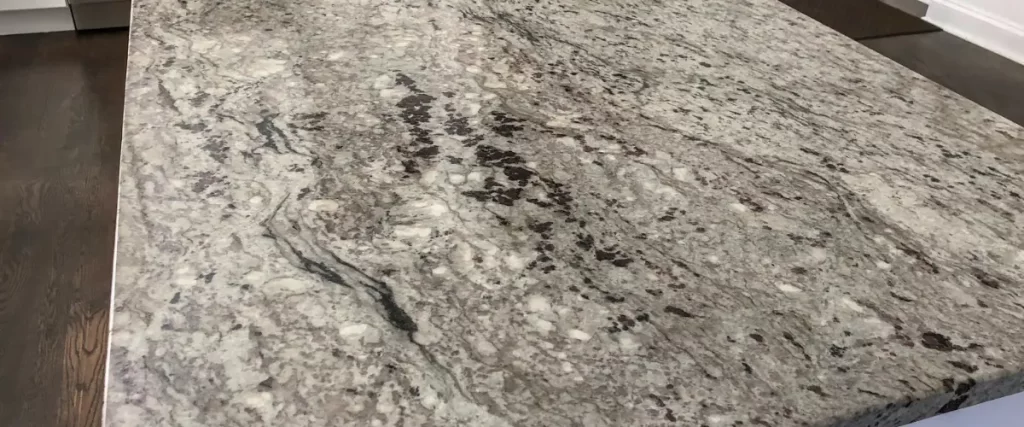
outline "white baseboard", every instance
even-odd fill
[[[1005,20],[974,8],[964,3],[970,0],[929,0],[927,13],[924,19],[947,32],[1014,61],[1024,65],[1024,27]]]
[[[60,7],[56,8],[15,10],[0,12],[0,35],[52,32],[59,31],[70,31],[75,29],[74,23],[69,7]]]

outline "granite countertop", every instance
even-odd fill
[[[601,1],[534,0],[284,1],[137,0],[131,36],[120,197],[119,234],[106,419],[110,426],[660,426],[893,426],[1024,390],[1022,174],[1022,129],[771,0]]]

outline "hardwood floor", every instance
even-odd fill
[[[920,74],[995,112],[1020,125],[1024,125],[1024,65],[1012,61],[945,32],[933,33],[865,40],[861,43]]]
[[[855,40],[939,31],[938,28],[898,8],[877,0],[778,0],[790,7]]]
[[[1020,125],[1024,125],[1024,65],[1016,63],[932,26],[919,18],[926,13],[927,5],[918,0],[778,0],[876,51],[898,63],[942,85],[992,111]]]
[[[99,427],[101,420],[114,236],[127,37],[127,31],[87,33],[59,33],[0,37],[0,150],[0,379],[0,427],[68,426]]]

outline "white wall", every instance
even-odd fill
[[[31,9],[42,9],[51,8],[66,7],[65,0],[0,0],[0,11],[22,10]]]
[[[74,30],[74,23],[68,7],[64,0],[0,0],[0,35]]]
[[[1024,0],[927,0],[929,6],[925,19],[946,31],[1024,65]]]

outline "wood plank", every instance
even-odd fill
[[[101,418],[117,192],[117,176],[127,39],[126,31],[83,34],[67,33],[0,36],[0,143],[0,377],[5,381],[0,389],[0,426],[100,426]]]
[[[863,41],[865,45],[924,76],[993,111],[1018,124],[1024,125],[1024,81],[1024,66],[986,50],[948,33],[934,33],[894,37]]]
[[[849,37],[857,40],[889,36],[939,31],[937,27],[899,9],[877,0],[779,0],[783,3],[835,30]]]

